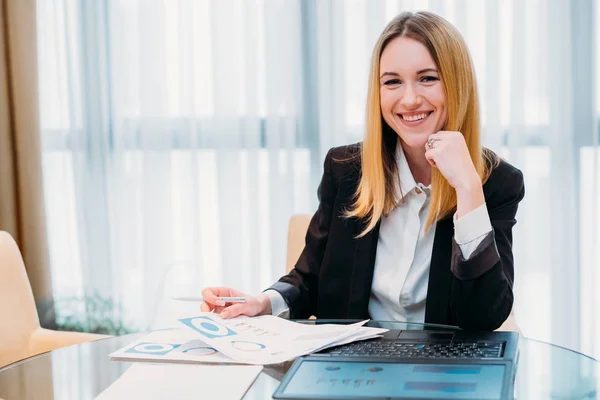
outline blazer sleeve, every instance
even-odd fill
[[[499,189],[495,193],[496,201],[488,203],[492,231],[485,237],[468,259],[464,259],[460,248],[453,237],[451,266],[452,276],[450,299],[450,309],[455,323],[463,329],[478,330],[496,330],[507,319],[512,309],[514,299],[512,290],[514,278],[514,265],[512,247],[512,229],[516,222],[515,218],[519,202],[523,199],[525,192],[522,172],[515,168],[509,173]]]
[[[319,207],[312,218],[307,231],[305,241],[305,246],[294,268],[290,273],[282,277],[269,288],[279,292],[285,300],[289,306],[291,319],[305,319],[316,313],[317,307],[318,281],[319,273],[327,244],[337,190],[332,171],[332,155],[333,149],[331,149],[326,156],[324,163],[324,172],[318,190]]]

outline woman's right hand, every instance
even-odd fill
[[[256,296],[250,296],[238,290],[226,287],[210,287],[202,289],[203,302],[200,309],[204,312],[214,312],[219,314],[224,319],[236,317],[240,315],[253,316],[271,314],[271,302],[267,295],[263,294]],[[246,303],[225,303],[218,297],[246,297]]]

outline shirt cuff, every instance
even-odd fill
[[[492,228],[486,204],[485,203],[457,220],[455,213],[454,218],[455,235],[454,236],[455,241],[460,247],[463,257],[465,260],[469,259],[472,254],[488,233],[492,232]]]
[[[468,243],[487,234],[492,231],[492,228],[487,208],[486,203],[483,204],[462,217],[457,219],[456,214],[454,215],[455,239],[456,243],[460,245]]]
[[[281,317],[282,318],[289,319],[289,308],[286,301],[283,297],[278,291],[272,289],[268,289],[263,292],[269,299],[271,303],[272,313],[273,316]]]

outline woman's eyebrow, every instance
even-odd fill
[[[384,72],[380,77],[380,79],[384,78],[386,76],[400,76],[396,73],[392,72]]]
[[[417,73],[417,75],[422,74],[427,72],[431,72],[438,73],[437,69],[433,68],[424,68],[426,69],[419,70]]]
[[[418,75],[429,72],[438,73],[438,70],[434,68],[427,68],[417,71],[416,75]],[[395,77],[400,76],[397,73],[393,72],[383,72],[385,73],[381,74],[380,79],[382,79],[387,76],[393,76]]]

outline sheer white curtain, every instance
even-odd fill
[[[315,189],[309,174],[311,151],[304,145],[303,104],[301,5],[299,1],[153,1],[38,1],[41,94],[45,179],[55,294],[60,298],[73,295],[110,297],[124,308],[121,316],[134,327],[144,328],[165,316],[159,306],[173,294],[199,294],[202,286],[224,284],[257,293],[284,272],[287,221],[292,212],[311,212]]]
[[[177,309],[163,301],[175,292],[182,293],[206,285],[225,284],[255,293],[270,284],[284,269],[287,220],[292,213],[314,211],[322,160],[329,147],[361,140],[368,65],[373,44],[388,20],[402,10],[431,10],[451,20],[467,38],[475,63],[481,92],[485,143],[524,171],[527,194],[521,206],[515,231],[516,319],[526,335],[600,355],[595,339],[600,332],[600,296],[598,292],[600,260],[600,158],[598,142],[598,12],[593,2],[492,0],[488,1],[258,0],[111,0],[104,2],[38,0],[39,49],[45,180],[55,295],[99,293],[122,304],[126,320],[139,327],[158,326]]]

